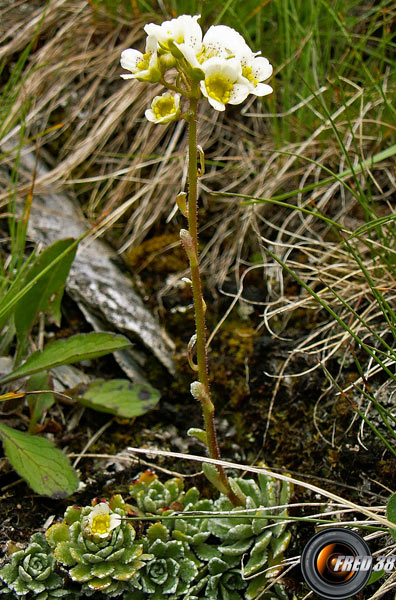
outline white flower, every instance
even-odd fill
[[[209,59],[215,57],[228,59],[234,57],[243,52],[250,51],[243,37],[235,30],[227,26],[220,25],[218,26],[211,26],[205,35],[200,45],[196,44],[193,46],[187,43],[176,43],[177,48],[182,52],[186,60],[195,68],[201,68],[202,64]]]
[[[190,16],[192,15],[181,15],[180,17],[164,22],[160,25],[150,23],[143,28],[149,37],[151,43],[154,39],[160,50],[169,50],[169,41],[181,44],[184,43],[193,48],[199,49],[202,41],[202,31],[200,26],[197,22],[201,15]]]
[[[216,25],[209,28],[203,39],[203,48],[202,55],[199,59],[201,62],[212,57],[232,58],[238,56],[247,50],[250,50],[243,37],[237,31],[230,27],[222,25]]]
[[[173,94],[169,92],[165,92],[161,96],[157,96],[152,100],[151,109],[145,110],[145,115],[148,120],[154,123],[161,124],[165,124],[178,118],[180,111],[180,94]]]
[[[242,78],[242,70],[241,65],[238,59],[228,59],[213,57],[204,62],[201,67],[205,74],[205,78],[200,84],[202,93],[208,100],[212,107],[219,111],[225,111],[225,104],[239,104],[245,100],[249,93],[249,89],[246,78]]]
[[[203,39],[201,47],[198,51],[185,43],[176,45],[190,65],[195,68],[200,68],[205,71],[204,64],[210,59],[215,57],[226,59],[234,58],[240,61],[242,69],[242,76],[248,88],[250,93],[260,96],[267,95],[273,91],[269,85],[262,83],[270,77],[272,73],[272,67],[267,58],[259,56],[260,52],[254,53],[247,44],[242,36],[235,30],[227,26],[221,25],[210,27]]]
[[[144,54],[137,50],[131,48],[124,50],[121,54],[121,64],[122,68],[131,71],[132,75],[127,74],[123,74],[120,76],[124,79],[136,79],[143,81],[158,82],[161,76],[155,41],[153,40],[147,39],[146,46],[146,51]]]
[[[94,506],[87,518],[86,526],[90,534],[96,537],[103,538],[109,537],[111,531],[120,525],[121,521],[121,517],[115,513],[110,513],[110,509],[107,503],[102,502]]]
[[[262,82],[268,79],[271,75],[273,71],[272,65],[271,65],[266,57],[256,56],[248,47],[246,51],[237,56],[241,62],[242,70],[242,77],[248,81],[249,92],[257,96],[264,96],[269,94],[273,91],[272,87]]]

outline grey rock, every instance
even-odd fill
[[[102,240],[88,237],[80,243],[75,260],[72,265],[66,286],[67,291],[78,304],[86,316],[91,315],[90,322],[95,321],[95,329],[99,329],[98,323],[103,324],[104,329],[120,331],[133,341],[141,342],[173,375],[175,369],[169,346],[161,333],[160,325],[144,304],[141,298],[135,291],[131,280],[119,267],[116,263],[118,257],[114,250]],[[34,198],[28,228],[28,235],[36,242],[41,242],[46,246],[58,240],[71,237],[78,238],[88,231],[89,227],[78,204],[69,193],[43,193]],[[142,364],[142,353],[133,348],[120,357],[121,366],[125,365],[129,375],[134,375],[140,381],[144,379],[144,364]],[[35,157],[32,152],[22,153],[20,160],[21,166],[27,171],[33,174],[35,166]],[[48,170],[42,162],[37,165],[37,177],[44,175]]]

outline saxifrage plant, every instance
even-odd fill
[[[259,509],[273,507],[271,492],[277,482],[263,478],[259,487],[252,481],[228,478],[221,466],[205,465],[205,474],[221,493],[219,500],[201,499],[197,489],[184,492],[183,483],[177,478],[161,484],[156,477],[146,473],[130,488],[137,507],[125,504],[120,497],[85,508],[69,507],[63,522],[51,526],[46,536],[58,565],[84,594],[123,595],[126,600],[156,599],[164,597],[168,600],[206,598],[228,600],[250,599],[262,592],[269,579],[260,569],[269,565],[269,574],[274,576],[290,538],[280,523],[269,523]],[[205,442],[212,459],[220,458],[214,422],[214,407],[211,396],[206,345],[205,302],[203,298],[198,253],[198,176],[204,172],[204,151],[197,144],[197,118],[199,101],[205,97],[215,110],[223,111],[228,104],[241,104],[250,93],[261,96],[271,93],[272,88],[263,82],[272,74],[272,68],[268,60],[253,52],[236,30],[223,26],[212,26],[203,37],[197,16],[184,15],[160,25],[150,24],[145,27],[147,37],[145,54],[131,48],[122,52],[121,65],[132,73],[122,77],[163,84],[170,91],[154,98],[145,116],[154,123],[163,124],[184,118],[189,124],[188,195],[182,191],[177,197],[178,208],[188,221],[188,229],[180,230],[180,238],[190,264],[196,331],[188,346],[189,363],[198,376],[191,386],[191,394],[201,402],[205,430],[190,430],[190,434]],[[161,522],[150,525],[141,538],[135,541],[135,531],[128,519],[157,520]],[[254,586],[244,575],[244,556],[247,552],[251,577],[261,576]],[[290,488],[282,486],[280,494],[285,504],[289,502]],[[232,512],[254,507],[256,518]],[[243,544],[233,543],[243,530]],[[236,517],[232,527],[221,520]],[[264,533],[264,523],[272,528],[274,533]],[[270,597],[277,597],[278,588],[271,588]]]
[[[271,508],[274,501],[289,503],[291,487],[284,484],[280,486],[270,477],[260,477],[260,488],[252,480],[230,479],[231,484],[240,495],[245,494],[246,505],[256,509],[253,515],[233,506],[227,496],[221,494],[218,500],[201,498],[198,489],[194,487],[185,491],[183,481],[176,477],[162,484],[152,472],[145,472],[131,486],[131,503],[126,503],[120,495],[113,496],[109,501],[95,499],[91,506],[80,507],[73,504],[67,508],[62,522],[51,525],[45,535],[34,533],[28,546],[11,554],[9,561],[0,570],[0,592],[11,598],[32,599],[34,594],[42,594],[40,600],[64,596],[71,600],[81,595],[100,597],[121,597],[125,600],[168,600],[205,598],[227,600],[251,600],[264,591],[281,568],[282,554],[290,540],[290,533],[285,531],[286,525],[270,517],[287,517],[287,510]],[[284,593],[281,585],[275,584],[264,598],[283,599]],[[149,504],[148,510],[141,505],[142,491],[149,498],[156,497],[156,505]],[[168,505],[170,488],[174,500]]]
[[[191,393],[201,404],[205,428],[190,430],[190,434],[196,436],[206,444],[211,459],[219,459],[220,455],[214,423],[214,405],[211,398],[206,341],[206,304],[203,297],[198,252],[198,178],[204,171],[204,151],[197,143],[197,128],[198,106],[201,99],[206,98],[213,109],[223,112],[227,105],[239,105],[251,94],[262,97],[272,92],[272,88],[263,82],[272,75],[272,67],[267,59],[252,51],[239,33],[228,26],[218,25],[210,27],[204,36],[198,22],[199,16],[183,15],[159,25],[151,23],[144,28],[147,35],[145,53],[132,49],[123,50],[121,57],[121,66],[132,73],[121,75],[125,79],[135,79],[155,84],[161,83],[168,91],[154,98],[150,109],[146,110],[146,118],[156,124],[165,124],[182,119],[187,121],[189,128],[188,174],[188,195],[183,191],[178,194],[176,200],[180,211],[188,220],[188,230],[181,228],[180,237],[190,265],[196,331],[188,346],[189,362],[198,379],[191,384]],[[223,468],[219,465],[213,469],[207,468],[206,473],[214,485],[228,496],[235,507],[243,504],[244,498],[232,489]],[[193,358],[194,350],[196,355],[196,365]]]

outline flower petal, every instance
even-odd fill
[[[201,66],[197,59],[196,52],[192,47],[184,43],[181,44],[175,43],[176,47],[181,51],[184,57],[191,66],[195,68],[201,68]]]
[[[209,56],[217,56],[225,58],[238,55],[240,53],[250,51],[243,37],[235,30],[230,27],[223,25],[216,25],[209,28],[203,39],[203,44]]]
[[[251,66],[254,77],[258,79],[259,82],[264,81],[271,76],[273,71],[273,67],[265,57],[257,57],[253,59]]]
[[[234,105],[240,104],[241,103],[245,100],[249,93],[249,88],[244,84],[237,83],[233,87],[228,103]]]
[[[137,69],[138,63],[142,61],[143,55],[140,51],[130,48],[125,50],[121,54],[121,60],[120,58],[121,67],[134,73]]]
[[[160,26],[152,23],[146,25],[144,29],[148,36],[156,40],[159,44],[166,45],[169,40],[180,43],[184,43],[198,49],[200,47],[202,39],[202,31],[200,26],[197,22],[201,15],[190,16],[192,15],[182,15],[175,19],[164,21]]]
[[[262,83],[258,83],[256,87],[255,87],[253,92],[251,89],[249,91],[255,95],[261,97],[272,93],[274,89],[270,86],[266,84]]]
[[[203,63],[201,67],[204,72],[206,77],[219,73],[228,79],[233,82],[237,81],[241,74],[241,67],[240,62],[236,59],[231,59],[227,60],[223,58],[217,57],[212,57]]]

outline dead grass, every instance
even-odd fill
[[[37,40],[30,56],[25,82],[8,118],[9,130],[1,145],[8,151],[14,146],[19,126],[12,126],[28,102],[25,151],[30,151],[38,142],[40,158],[50,166],[49,172],[35,180],[35,194],[72,187],[90,220],[102,219],[102,229],[122,253],[145,240],[159,223],[174,229],[184,224],[175,207],[175,194],[186,188],[187,166],[186,160],[187,130],[184,122],[165,128],[152,125],[145,120],[144,113],[156,91],[145,83],[121,81],[119,59],[121,51],[127,47],[141,48],[144,40],[143,25],[152,17],[138,14],[130,23],[95,11],[83,0],[53,0],[46,9],[41,2],[15,4],[12,9],[2,9],[4,28],[0,56],[11,68],[16,56],[36,34]],[[284,210],[267,205],[248,207],[240,206],[239,199],[210,196],[212,191],[232,192],[269,198],[277,193],[298,189],[327,177],[326,167],[340,173],[346,168],[345,157],[332,132],[333,122],[354,165],[380,149],[384,137],[392,138],[395,129],[384,117],[384,97],[365,90],[355,82],[343,79],[345,102],[339,102],[329,118],[320,103],[322,96],[334,106],[334,82],[319,82],[316,90],[302,94],[299,102],[290,109],[273,113],[253,99],[244,106],[231,108],[224,114],[217,113],[202,102],[198,139],[206,154],[206,173],[201,179],[201,197],[207,220],[201,227],[202,237],[208,241],[201,255],[203,268],[214,288],[232,280],[239,291],[236,300],[250,301],[243,295],[243,273],[248,269],[261,269],[267,288],[267,298],[263,298],[263,324],[271,333],[287,336],[288,317],[299,307],[318,309],[306,293],[291,294],[279,266],[264,255],[267,244],[330,302],[334,302],[333,288],[355,307],[363,306],[363,317],[383,336],[386,328],[378,324],[381,318],[362,273],[340,243],[331,239],[328,227],[319,221],[296,210]],[[352,230],[365,222],[356,197],[335,181],[292,200],[298,206],[313,207]],[[347,346],[347,335],[326,319],[294,350],[325,361]],[[391,194],[396,182],[392,163],[389,159],[358,178],[363,191],[370,187],[381,214],[392,212]],[[303,141],[275,146],[273,133],[279,118],[292,120],[301,107],[311,110],[316,118],[316,127]],[[363,260],[391,304],[395,298],[395,282],[388,272],[377,275],[375,260],[368,249],[362,247]],[[20,193],[24,194],[31,182],[29,174],[21,174]],[[183,273],[168,278],[160,295],[178,282]],[[389,93],[389,69],[381,77],[385,95]],[[11,151],[5,160],[10,166],[15,156]],[[284,65],[279,65],[276,70],[281,78]],[[6,190],[0,197],[5,204],[8,194]],[[308,164],[301,156],[316,161]],[[360,323],[351,323],[359,332]],[[44,9],[45,15],[36,33]]]

